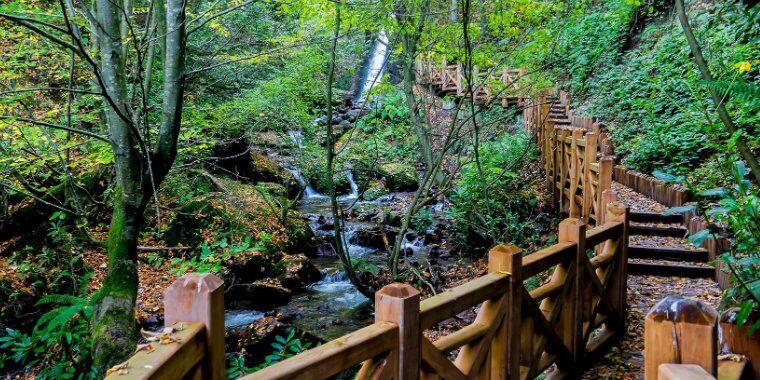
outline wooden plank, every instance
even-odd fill
[[[687,231],[685,227],[681,226],[660,226],[638,225],[630,225],[630,234],[633,235],[654,236],[667,237],[685,237]]]
[[[715,380],[716,378],[697,365],[689,364],[661,364],[658,369],[657,380]]]
[[[398,343],[398,325],[382,321],[343,336],[274,365],[248,375],[241,379],[248,380],[286,380],[290,379],[321,380],[334,375],[364,360],[385,352],[395,349]]]
[[[426,330],[433,326],[437,323],[453,316],[462,311],[506,292],[508,286],[509,276],[504,274],[488,274],[451,289],[447,290],[427,299],[423,300],[420,304],[420,325],[421,330]]]
[[[628,261],[628,273],[632,275],[646,275],[672,277],[695,278],[701,278],[710,279],[714,277],[715,269],[711,267],[692,265],[678,264],[646,263]]]
[[[586,242],[587,246],[592,247],[597,245],[607,240],[614,239],[618,237],[622,234],[623,230],[623,224],[619,222],[610,222],[597,227],[595,227],[587,231],[586,236]]]
[[[632,211],[630,214],[630,218],[631,222],[652,223],[675,223],[680,224],[683,220],[683,214],[674,214],[666,215],[662,213],[658,213],[638,211]]]
[[[658,247],[631,245],[629,248],[629,258],[648,259],[673,260],[680,261],[702,262],[704,263],[709,262],[708,251],[704,249],[693,250],[680,248],[664,247],[656,246]]]
[[[176,339],[177,343],[161,344],[155,342],[151,343],[152,351],[145,349],[138,352],[127,361],[127,374],[121,375],[115,373],[105,378],[111,380],[162,379],[181,378],[195,368],[205,355],[205,327],[203,323],[197,322],[187,322],[180,325],[182,329],[171,334],[172,338]]]
[[[465,345],[482,337],[485,335],[489,328],[487,325],[474,323],[464,327],[433,342],[434,347],[443,353],[447,353]]]
[[[575,243],[563,242],[565,243],[559,243],[522,257],[522,274],[523,278],[527,278],[544,271],[556,265],[561,262],[567,261],[575,251]]]
[[[421,357],[424,365],[435,371],[439,376],[445,380],[467,380],[466,376],[450,361],[439,351],[434,346],[427,338],[423,337],[421,339]]]

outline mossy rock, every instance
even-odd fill
[[[368,201],[373,201],[385,195],[389,194],[389,190],[385,185],[383,181],[374,180],[369,182],[367,189],[363,193],[363,198]]]
[[[302,288],[315,282],[322,278],[322,274],[306,256],[301,254],[285,256],[282,260],[282,264],[284,268],[284,272],[282,276],[281,281],[285,286],[291,289],[295,289]]]
[[[245,174],[253,183],[264,182],[276,183],[282,185],[286,189],[289,196],[297,195],[300,190],[300,186],[294,175],[286,170],[281,166],[266,156],[256,152],[251,152],[250,157],[251,161]]]
[[[415,191],[418,187],[418,183],[417,172],[414,166],[402,163],[387,163],[379,166],[378,171],[385,179],[386,187],[391,191]]]

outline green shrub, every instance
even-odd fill
[[[528,176],[521,172],[529,162],[537,159],[537,152],[529,137],[523,134],[505,135],[497,140],[483,143],[480,148],[482,175],[474,162],[464,162],[462,169],[462,174],[451,196],[451,205],[448,215],[453,221],[450,231],[455,245],[463,252],[471,254],[482,254],[493,245],[500,242],[508,242],[518,245],[529,245],[537,239],[535,227],[527,216],[532,214],[539,201],[539,195],[534,193],[526,186]]]

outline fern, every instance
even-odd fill
[[[36,304],[36,306],[50,305],[57,306],[69,306],[77,304],[84,302],[87,302],[87,300],[81,297],[65,294],[54,294],[43,296]]]
[[[710,81],[704,82],[708,88],[714,90],[720,94],[727,94],[732,98],[746,102],[757,102],[760,97],[760,84],[747,82],[743,80],[731,81],[719,80]]]

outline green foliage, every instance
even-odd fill
[[[711,223],[712,228],[700,231],[690,236],[689,241],[698,246],[703,244],[708,239],[723,236],[730,238],[731,250],[722,254],[716,261],[723,263],[726,271],[730,274],[731,282],[723,295],[723,307],[738,306],[741,310],[737,317],[737,323],[741,325],[751,321],[751,332],[760,329],[760,320],[748,320],[749,316],[754,312],[760,310],[760,200],[757,189],[747,179],[748,170],[742,161],[735,161],[729,165],[726,175],[730,180],[731,186],[700,190],[684,178],[658,172],[658,178],[671,182],[683,183],[697,195],[698,204],[670,210],[673,211],[694,209]],[[725,228],[714,228],[719,225]]]
[[[304,343],[300,338],[296,337],[296,333],[295,329],[290,329],[286,336],[279,335],[275,336],[275,341],[271,344],[272,352],[265,356],[263,362],[255,366],[247,366],[244,355],[239,354],[230,357],[227,362],[226,369],[227,379],[236,379],[245,375],[278,363],[284,360],[307,350],[311,347],[311,343]]]
[[[4,355],[11,354],[10,358],[16,363],[32,368],[38,368],[35,379],[82,379],[97,378],[97,371],[92,365],[91,358],[92,348],[89,336],[92,307],[88,297],[89,274],[83,278],[76,295],[64,294],[43,296],[35,306],[42,308],[53,307],[39,318],[32,332],[28,335],[7,327],[4,335],[0,337],[0,350]],[[0,363],[0,368],[9,365],[5,360]]]
[[[538,203],[537,194],[532,193],[526,186],[526,177],[520,170],[537,157],[537,153],[528,136],[521,134],[503,136],[497,140],[483,143],[480,148],[480,170],[474,161],[463,162],[461,178],[451,196],[452,205],[447,215],[453,219],[451,230],[454,244],[461,250],[468,253],[482,253],[493,244],[501,242],[509,242],[519,245],[532,244],[535,237],[535,227],[529,217],[535,210]]]
[[[179,276],[189,272],[212,273],[221,273],[224,268],[224,264],[242,252],[249,251],[272,252],[274,247],[271,241],[272,235],[263,231],[259,233],[258,239],[254,241],[250,236],[245,236],[242,241],[234,243],[229,243],[227,238],[223,237],[209,245],[207,242],[203,242],[198,249],[200,251],[187,257],[178,257],[172,258],[170,262],[172,266],[169,273]]]

